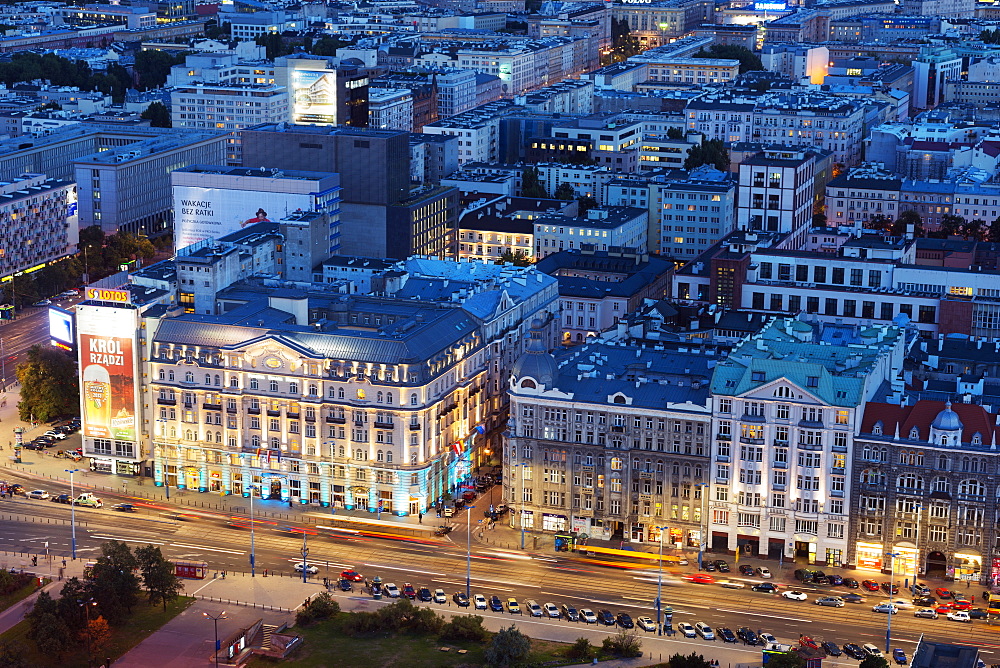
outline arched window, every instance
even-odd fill
[[[258,379],[254,378],[250,378],[250,388],[251,390],[255,390],[259,389],[259,383]]]
[[[185,440],[189,440],[191,441],[195,440],[194,432],[192,430],[188,429],[189,430],[185,430],[185,437],[184,435]]]
[[[238,388],[238,378],[234,376],[230,378],[229,384],[231,388]]]
[[[366,394],[364,389],[362,388],[358,388],[356,393],[357,399],[361,400],[365,400],[366,398]]]
[[[345,449],[343,445],[338,446],[338,456],[340,457],[344,457],[345,455]]]
[[[192,383],[195,381],[193,372],[190,372],[190,371],[185,373],[185,382]]]
[[[318,390],[317,384],[311,383],[308,386],[308,394],[311,396],[317,396]]]
[[[345,395],[343,387],[339,387],[341,388],[338,388],[338,398],[340,399],[344,399]]]
[[[937,468],[940,470],[950,470],[950,461],[948,457],[944,455],[940,455],[938,459],[938,463]]]
[[[278,437],[271,437],[270,440],[270,448],[274,449],[278,449],[280,446],[280,442]]]
[[[879,421],[873,426],[872,433],[875,435],[881,435],[883,432],[883,425],[881,421]]]
[[[355,454],[355,459],[359,460],[363,460],[365,458],[364,455],[364,451],[361,449],[356,449]]]
[[[170,381],[174,381],[175,379],[174,371],[172,370],[168,370],[168,380]]]
[[[533,380],[529,378],[525,378],[520,382],[520,387],[528,389],[536,389],[536,384]]]
[[[269,391],[272,392],[277,392],[278,390],[278,383],[276,380],[273,380],[269,381]]]
[[[211,383],[211,375],[209,374],[205,374],[205,383],[206,385],[210,385]]]
[[[159,380],[165,380],[166,376],[165,370],[161,368],[160,370],[159,368],[158,376]]]
[[[969,472],[974,470],[972,467],[973,462],[970,458],[966,456],[961,459],[961,472]]]
[[[217,431],[215,435],[215,439],[216,443],[222,443],[223,436],[222,433]]]
[[[177,435],[177,431],[175,427],[171,426],[170,429],[170,437],[175,439]]]
[[[623,462],[622,458],[618,457],[612,457],[610,461],[610,466],[611,470],[621,470],[622,468]]]
[[[885,477],[883,473],[875,469],[864,469],[861,473],[860,479],[862,483],[874,485],[885,485]]]
[[[386,401],[389,405],[393,403],[393,394],[389,391],[386,395]]]
[[[913,427],[912,427],[909,434],[909,438],[915,440],[919,439],[919,429],[915,426]]]
[[[214,377],[214,386],[218,386],[217,387],[221,386],[221,376],[217,374]]]
[[[932,487],[932,491],[937,492],[944,492],[946,493],[950,491],[950,483],[947,478],[942,476],[938,476],[933,479]]]
[[[958,492],[961,495],[980,497],[984,497],[986,494],[985,486],[977,479],[965,479],[960,483]]]
[[[379,391],[376,396],[376,402],[379,403],[383,403],[383,392]]]
[[[972,440],[972,442],[971,440],[972,445],[981,445],[982,443],[982,438],[981,434],[978,432],[973,435]]]
[[[922,478],[912,473],[901,474],[897,479],[897,487],[918,490],[923,489],[923,482]]]
[[[416,393],[412,393],[410,397],[410,404],[413,405],[417,405],[418,401],[418,398]]]
[[[780,386],[773,391],[773,396],[783,398],[791,398],[794,396],[792,391],[790,387],[784,386]]]
[[[259,448],[260,446],[260,437],[257,435],[252,435],[251,438],[251,446],[255,448]]]
[[[388,463],[392,463],[393,459],[392,452],[387,450],[386,455],[386,462]]]
[[[378,450],[376,454],[376,461],[381,462],[384,460],[384,455],[382,450]]]

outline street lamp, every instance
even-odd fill
[[[88,649],[87,650],[87,666],[90,668],[91,664],[91,631],[89,627],[89,612],[91,608],[97,605],[93,598],[91,598],[84,601],[78,601],[79,606],[84,608],[86,619],[86,632]]]
[[[218,658],[218,654],[220,650],[220,643],[218,633],[218,621],[221,619],[227,619],[225,610],[218,615],[214,616],[206,612],[201,613],[207,618],[213,620],[215,632],[215,650],[214,654],[215,660],[215,665],[219,666]]]
[[[698,483],[694,486],[701,489],[702,520],[704,523],[704,530],[703,532],[700,524],[699,529],[701,533],[699,545],[698,562],[699,571],[702,567],[705,547],[706,547],[707,536],[709,524],[707,514],[706,502],[710,485],[709,483]]]
[[[885,554],[890,560],[890,579],[889,594],[890,592],[889,608],[887,614],[887,626],[885,651],[886,655],[890,655],[891,633],[891,622],[895,605],[892,601],[892,590],[894,585],[895,573],[895,559],[899,557],[899,553],[890,552]]]
[[[249,490],[250,506],[250,551],[249,560],[251,571],[251,576],[255,578],[255,538],[254,529],[255,525],[254,520],[253,504],[254,492],[256,485],[251,482],[248,486]]]
[[[71,491],[70,492],[71,518],[71,548],[72,558],[76,560],[76,545],[75,522],[75,504],[74,481],[74,474],[80,471],[80,469],[64,470],[70,474]]]
[[[657,634],[662,636],[662,569],[663,547],[663,533],[668,527],[658,526],[659,536],[659,549],[658,572],[656,607],[657,619]]]
[[[467,574],[466,593],[467,597],[471,597],[471,545],[472,521],[472,511],[476,506],[470,505],[466,507],[468,511],[467,522]],[[481,522],[483,520],[479,520],[477,524]]]
[[[307,583],[307,558],[309,551],[307,545],[307,535],[305,531],[303,531],[303,544],[301,549],[302,559],[302,569],[303,583]]]

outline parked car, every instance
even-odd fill
[[[870,656],[874,656],[879,657],[884,656],[877,646],[871,643],[867,643],[862,645],[862,649]]]
[[[530,599],[525,602],[525,607],[529,613],[530,616],[535,617],[543,617],[543,612],[541,606],[535,601]]]
[[[52,303],[50,299],[43,299],[41,300],[36,302],[31,305],[34,307],[39,307],[48,306],[52,304]]]
[[[463,592],[458,592],[453,595],[452,600],[460,607],[468,607],[470,603],[469,597]]]
[[[920,608],[922,609],[915,610],[913,614],[915,618],[916,617],[933,619],[937,619],[939,615],[934,608]]]
[[[864,589],[871,592],[875,592],[879,591],[879,585],[877,582],[870,580],[864,580],[861,584]]]
[[[52,438],[56,440],[63,440],[67,438],[67,434],[60,430],[50,430],[44,433],[43,436]]]
[[[645,631],[650,632],[656,632],[656,625],[650,617],[645,616],[641,616],[636,619],[636,625],[641,628]]]
[[[747,627],[741,627],[737,629],[736,634],[740,640],[744,641],[748,645],[752,645],[763,644],[763,633],[760,637],[752,630]]]
[[[859,582],[855,579],[850,577],[846,577],[842,579],[842,586],[849,588],[856,589],[859,587]]]
[[[603,624],[607,626],[614,626],[616,622],[614,614],[610,611],[605,609],[598,610],[597,616],[598,620]]]
[[[745,564],[741,564],[738,568],[740,574],[746,576],[752,576],[754,573],[754,569],[752,566]]]
[[[687,638],[695,638],[697,634],[694,627],[691,624],[684,622],[677,624],[677,631]]]
[[[763,583],[758,583],[751,586],[751,590],[756,592],[771,593],[775,593],[778,591],[778,587],[774,583],[768,582]]]
[[[951,591],[946,588],[936,588],[935,593],[939,598],[944,599],[948,599],[952,597]]]
[[[890,603],[881,603],[872,607],[872,611],[874,612],[890,614],[897,614],[898,610],[894,604]]]
[[[447,602],[447,598],[445,592],[441,589],[436,589],[433,594],[433,601],[436,603],[443,604]]]
[[[975,608],[968,611],[968,613],[971,619],[988,619],[988,611],[983,608]]]
[[[839,575],[832,574],[827,576],[827,577],[831,586],[840,586],[843,582],[843,578]]]
[[[714,632],[711,627],[707,624],[703,622],[697,622],[695,625],[695,632],[705,640],[715,640],[715,636]]]
[[[757,567],[755,571],[757,576],[763,578],[768,579],[772,578],[772,574],[767,567],[761,566],[762,567]]]
[[[52,497],[48,492],[43,490],[33,490],[26,493],[25,495],[27,499],[46,500]]]
[[[632,629],[635,625],[630,615],[626,613],[619,613],[616,619],[618,626],[624,629]]]
[[[717,627],[716,630],[716,634],[718,638],[727,643],[735,643],[739,641],[736,636],[730,628],[724,627]]]
[[[899,588],[896,584],[888,582],[884,582],[879,586],[883,591],[889,595],[897,595],[899,592]]]
[[[841,656],[843,652],[841,650],[836,644],[830,641],[823,641],[820,646],[821,648],[828,656],[837,657]]]
[[[412,584],[408,583],[404,583],[403,588],[403,596],[413,601],[416,597],[416,591]]]
[[[843,652],[848,656],[859,661],[865,659],[868,655],[861,646],[853,643],[848,643],[843,645]]]
[[[562,607],[562,613],[565,618],[570,621],[578,621],[580,616],[578,610],[573,606],[565,603]]]
[[[339,579],[338,582],[339,587],[342,592],[353,591],[353,584],[351,581],[344,579]],[[397,596],[399,595],[398,588],[395,595]]]
[[[796,569],[793,574],[796,580],[798,580],[804,583],[808,583],[814,581],[814,576],[813,572],[807,569]]]
[[[428,587],[420,587],[417,592],[417,598],[422,602],[432,602],[432,594]]]
[[[971,623],[972,619],[968,612],[962,611],[952,611],[948,612],[946,616],[948,620],[952,621],[963,622],[967,622]]]
[[[897,665],[905,665],[907,662],[907,658],[904,651],[900,648],[896,648],[892,650],[892,657]]]
[[[393,583],[385,583],[382,588],[384,595],[389,598],[398,598],[401,596],[401,592],[398,586]],[[341,578],[341,582],[346,582],[349,584],[354,582],[346,578]],[[348,589],[351,589],[350,585]]]
[[[583,621],[588,624],[597,624],[597,616],[592,610],[585,608],[579,610],[579,618]]]
[[[701,568],[707,572],[715,572],[717,569],[714,563],[708,561],[704,561]]]
[[[821,597],[815,600],[816,605],[832,607],[842,607],[845,605],[845,601],[841,598],[836,596],[824,596],[826,597]]]
[[[510,614],[522,614],[519,603],[515,598],[512,597],[507,599],[507,609]]]
[[[484,595],[480,594],[475,594],[473,597],[473,605],[475,610],[485,610],[489,607],[486,599]]]
[[[726,573],[730,572],[730,566],[725,560],[719,559],[713,562],[715,566],[719,572]]]
[[[318,566],[311,564],[306,563],[304,566],[302,562],[296,562],[293,567],[293,571],[300,573],[305,569],[305,571],[308,575],[312,575],[317,574],[319,570]]]
[[[554,603],[548,602],[543,605],[546,615],[550,618],[561,618],[561,613],[559,609]]]
[[[968,599],[955,597],[953,600],[952,605],[952,609],[959,611],[968,611],[972,609],[972,601]]]
[[[782,593],[782,597],[793,600],[802,601],[807,600],[807,595],[803,592],[795,590],[789,590]]]

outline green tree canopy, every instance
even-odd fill
[[[759,57],[754,53],[745,47],[736,45],[713,44],[707,51],[703,49],[693,55],[697,58],[730,59],[739,60],[740,64],[739,71],[741,74],[749,71],[760,71],[765,70]]]
[[[887,659],[883,656],[868,656],[860,663],[859,668],[888,668],[889,664]]]
[[[137,602],[141,590],[139,580],[134,571],[139,565],[134,554],[126,543],[112,540],[101,544],[102,555],[97,560],[92,569],[91,586],[94,598],[98,604],[102,615],[112,624],[121,624]]]
[[[893,236],[904,236],[907,232],[910,225],[913,226],[914,237],[924,237],[924,228],[923,221],[919,214],[913,210],[907,210],[901,212],[893,223],[890,231]]]
[[[504,264],[506,263],[521,267],[533,264],[532,258],[523,251],[519,250],[514,252],[508,250],[501,255],[497,260],[497,264]]]
[[[537,168],[531,167],[527,167],[523,170],[521,195],[525,197],[538,198],[548,198],[548,194],[541,183]]]
[[[186,55],[182,53],[177,54],[155,49],[146,49],[138,52],[135,57],[134,71],[138,80],[137,85],[138,90],[148,90],[161,87],[165,84],[172,67],[185,62]]]
[[[562,182],[556,189],[553,194],[553,199],[566,200],[572,200],[575,196],[575,190],[571,184],[567,182]]]
[[[768,663],[768,668],[806,668],[806,662],[802,656],[793,651],[780,654],[776,654],[770,655]]]
[[[690,170],[702,165],[707,164],[712,166],[721,171],[728,171],[730,167],[730,162],[728,150],[722,140],[704,140],[700,145],[696,145],[689,149],[687,158],[685,159],[684,168]]]
[[[683,140],[686,136],[684,128],[673,126],[667,129],[667,138],[675,140]]]
[[[19,415],[22,420],[27,421],[32,417],[45,423],[61,416],[79,415],[79,391],[76,364],[73,358],[59,349],[37,345],[28,350],[27,359],[16,368],[16,376],[21,385],[21,399],[18,405]]]
[[[500,629],[494,636],[484,652],[484,657],[488,666],[495,668],[511,668],[519,665],[526,660],[530,653],[531,648],[530,639],[521,632],[513,625],[509,627]]]
[[[151,127],[172,128],[172,123],[169,109],[161,101],[153,101],[141,114],[142,119],[150,120]]]
[[[699,654],[693,652],[689,655],[685,656],[678,653],[670,657],[667,662],[667,668],[710,668],[710,662]]]
[[[26,616],[29,623],[29,629],[27,637],[35,643],[41,653],[60,656],[70,649],[72,642],[70,630],[58,613],[58,607],[56,603],[47,592],[42,591],[37,598],[31,612]]]
[[[175,574],[174,564],[164,558],[158,546],[149,545],[135,549],[135,558],[138,563],[142,578],[143,585],[148,594],[148,599],[151,605],[161,603],[165,612],[168,602],[176,599],[183,587],[181,580]]]

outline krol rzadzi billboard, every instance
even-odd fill
[[[136,441],[136,376],[134,346],[136,327],[136,310],[80,304],[77,308],[77,325],[79,337],[80,379],[83,431],[88,437]]]

